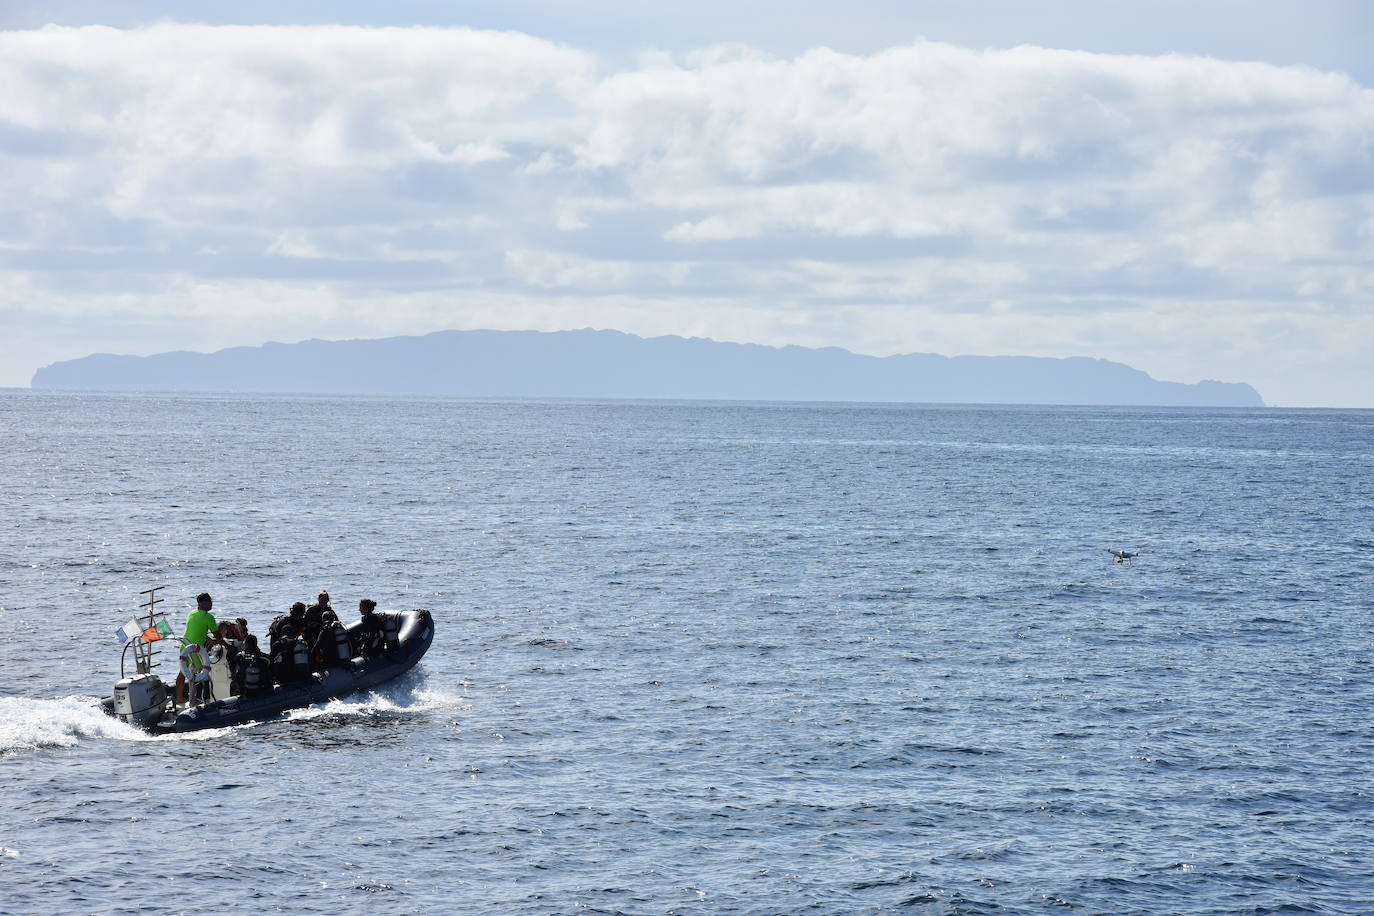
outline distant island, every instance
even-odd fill
[[[1083,357],[945,356],[921,353],[876,358],[836,348],[777,347],[671,336],[645,338],[616,331],[587,329],[561,332],[458,330],[372,340],[309,341],[225,349],[209,354],[181,351],[143,357],[100,354],[52,364],[34,373],[33,389],[137,390],[499,397],[562,397],[664,399],[1061,404],[1067,405],[1264,406],[1258,392],[1247,384],[1206,380],[1195,384],[1161,381],[1121,363]]]

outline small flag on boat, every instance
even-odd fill
[[[116,635],[121,645],[136,637],[140,636],[144,629],[138,622],[136,618],[130,620],[116,630]]]
[[[141,636],[144,642],[150,642],[163,639],[171,635],[171,626],[165,621],[159,621],[156,625],[149,627],[142,632]]]

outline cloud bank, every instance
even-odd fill
[[[610,69],[593,54],[518,33],[429,28],[161,26],[142,29],[60,28],[0,33],[0,308],[10,329],[4,384],[25,384],[38,364],[102,349],[138,352],[329,336],[369,336],[471,327],[554,329],[587,325],[765,343],[834,344],[877,355],[915,351],[1111,357],[1181,382],[1213,377],[1254,383],[1271,403],[1374,405],[1374,376],[1366,366],[1374,321],[1374,93],[1338,74],[1202,58],[1113,56],[1027,47],[982,52],[925,41],[858,57],[818,48],[784,60],[744,46],[717,46],[687,55],[645,55],[631,68]]]

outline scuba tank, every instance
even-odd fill
[[[271,658],[274,676],[278,683],[283,684],[297,683],[308,678],[310,670],[309,651],[302,640],[297,637],[280,642],[274,649]]]
[[[309,651],[303,639],[297,638],[292,643],[289,648],[291,663],[298,679],[304,679],[310,671]]]
[[[243,673],[243,689],[246,694],[254,694],[268,686],[263,682],[267,679],[264,677],[266,665],[261,656],[254,656],[246,662]]]
[[[348,632],[343,626],[336,624],[332,627],[333,642],[335,650],[335,661],[339,664],[345,663],[352,658],[353,652]]]

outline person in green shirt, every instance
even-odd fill
[[[183,639],[188,643],[206,644],[206,635],[217,630],[217,623],[210,611],[213,605],[213,600],[209,593],[202,593],[196,597],[197,609],[191,612],[188,616]]]
[[[214,601],[209,593],[202,593],[196,597],[197,608],[188,615],[183,638],[187,644],[209,645],[211,634],[217,634],[217,622],[210,612]],[[187,686],[184,674],[178,672],[175,688],[176,701],[178,705],[185,703],[187,698]]]

